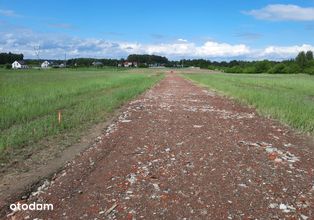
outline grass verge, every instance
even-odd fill
[[[162,78],[162,74],[155,74],[147,72],[133,73],[129,70],[127,71],[111,68],[106,69],[84,69],[70,70],[66,69],[48,70],[25,70],[21,71],[5,70],[0,70],[0,160],[4,161],[8,159],[10,154],[15,154],[21,150],[30,147],[41,140],[70,135],[78,136],[83,130],[92,125],[105,120],[108,115],[124,103],[133,98],[147,89]],[[61,123],[58,122],[58,111],[62,111],[62,118]]]
[[[242,102],[256,107],[259,112],[265,115],[278,119],[282,122],[300,131],[305,132],[314,133],[314,77],[309,75],[299,74],[288,75],[252,74],[185,74],[184,77],[185,77],[210,88],[220,91],[228,96],[234,97]]]

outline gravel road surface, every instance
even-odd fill
[[[160,83],[125,106],[123,114],[98,137],[94,145],[79,155],[51,180],[46,182],[26,200],[16,201],[22,203],[51,203],[54,207],[54,211],[19,211],[9,214],[8,218],[17,219],[148,219],[303,219],[314,219],[313,198],[314,145],[311,138],[298,134],[287,127],[275,121],[258,115],[254,108],[247,107],[195,85],[179,75],[168,73]]]

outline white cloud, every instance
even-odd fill
[[[15,11],[11,10],[0,9],[0,15],[8,17],[18,17],[19,16],[18,13],[17,15]]]
[[[120,42],[108,41],[103,39],[93,38],[85,38],[71,37],[63,35],[59,35],[38,33],[25,29],[18,29],[9,33],[0,33],[0,51],[20,53],[24,54],[26,58],[35,58],[34,45],[40,45],[41,49],[40,58],[55,59],[63,58],[65,52],[69,58],[82,57],[109,58],[121,58],[133,53],[140,54],[153,54],[165,56],[171,59],[194,58],[202,58],[216,60],[242,59],[246,60],[263,59],[272,59],[276,60],[293,58],[301,51],[314,50],[314,46],[308,44],[287,46],[278,46],[274,45],[263,48],[251,48],[244,44],[234,44],[217,42],[212,40],[208,40],[202,44],[198,44],[188,41],[180,41],[176,40],[171,43],[165,43],[147,44],[132,42]]]
[[[270,4],[272,5],[268,5],[265,7],[260,9],[243,12],[246,14],[253,16],[258,19],[264,20],[285,21],[314,21],[314,7],[301,7],[297,5],[289,4]]]
[[[171,57],[204,57],[208,58],[213,57],[231,57],[242,56],[250,53],[250,48],[245,45],[241,44],[237,45],[233,45],[225,43],[220,43],[212,41],[208,41],[201,45],[196,45],[195,43],[184,41],[179,41],[181,42],[154,44],[140,44],[124,43],[120,44],[121,48],[125,49],[131,53],[142,53],[155,54],[159,54]]]
[[[285,46],[269,46],[264,49],[258,54],[257,55],[261,57],[276,58],[287,59],[293,57],[297,56],[295,55],[302,51],[307,51],[309,50],[314,51],[314,46],[307,44],[302,44],[304,45]]]
[[[246,55],[250,53],[250,48],[247,46],[243,44],[233,45],[225,43],[219,43],[211,41],[207,41],[204,45],[195,48],[196,50],[196,54],[199,56],[223,57],[228,56],[233,57]]]
[[[188,40],[180,38],[179,37],[178,42],[188,42]]]

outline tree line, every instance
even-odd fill
[[[280,73],[285,73],[289,74],[298,73],[305,73],[309,74],[314,75],[314,65],[313,52],[309,51],[305,52],[303,51],[298,54],[294,59],[286,60],[279,62],[266,60],[258,61],[239,61],[235,60],[228,62],[224,62],[216,63],[218,62],[209,63],[208,68],[214,70],[221,70],[228,73],[269,73],[273,74]]]
[[[286,60],[280,62],[267,60],[257,61],[247,61],[233,60],[228,62],[224,61],[219,62],[202,59],[184,59],[177,61],[170,61],[167,57],[155,55],[141,54],[131,54],[125,59],[106,59],[84,58],[80,58],[70,59],[66,61],[58,60],[54,60],[53,63],[66,63],[66,67],[88,67],[93,65],[93,62],[100,62],[102,66],[118,66],[126,61],[133,62],[137,62],[138,67],[147,67],[151,64],[156,64],[168,67],[188,67],[192,66],[206,69],[219,70],[228,73],[306,73],[314,75],[314,60],[312,51],[306,51],[308,52],[301,51],[294,59]],[[16,60],[23,60],[23,54],[5,53],[0,53],[0,64],[10,64]],[[38,66],[44,60],[27,60],[27,63],[31,63]]]
[[[17,61],[22,60],[23,60],[24,56],[23,54],[15,54],[10,52],[8,53],[0,53],[0,65],[9,64],[10,64],[17,60]]]
[[[103,66],[116,66],[121,62],[123,62],[123,59],[104,59],[86,58],[76,58],[74,59],[70,59],[66,61],[66,65],[72,67],[88,67],[93,65],[93,62],[98,62],[102,63]]]
[[[143,54],[145,55],[135,54],[131,54],[125,59],[105,59],[85,58],[80,58],[70,59],[66,61],[67,66],[72,67],[76,66],[77,67],[87,67],[92,66],[94,62],[98,62],[102,63],[103,66],[118,66],[118,64],[122,64],[127,61],[130,62],[137,62],[140,67],[148,67],[150,63],[151,64],[163,64],[165,65],[169,63],[169,60],[165,57],[155,55],[151,55]]]
[[[224,61],[219,62],[202,59],[185,59],[178,61],[169,61],[166,66],[179,66],[188,67],[192,66],[199,67],[204,69],[219,70],[228,73],[273,73],[271,74],[280,73],[305,73],[309,74],[314,75],[314,66],[313,51],[308,51],[306,52],[302,51],[293,59],[281,61],[282,62],[276,61],[265,60],[259,61],[249,61],[233,60],[228,62]]]
[[[132,54],[127,57],[127,61],[140,63],[143,64],[167,64],[169,62],[168,58],[162,56],[154,55],[150,55],[146,54],[142,55],[138,54]]]

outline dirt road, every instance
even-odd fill
[[[124,112],[115,123],[108,127],[94,145],[67,165],[64,170],[55,177],[52,182],[48,182],[30,197],[25,203],[52,203],[55,210],[42,212],[26,211],[13,213],[10,217],[14,219],[32,218],[47,219],[256,219],[276,219],[280,218],[295,219],[313,219],[313,195],[314,191],[313,178],[314,162],[313,151],[314,147],[309,138],[296,134],[288,128],[272,120],[258,116],[254,109],[242,106],[232,101],[205,90],[174,74],[169,74],[159,84],[136,100],[127,105]]]

